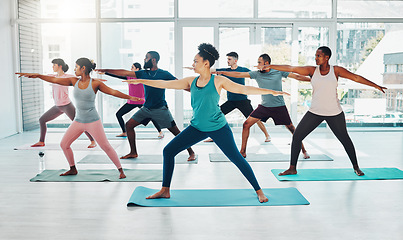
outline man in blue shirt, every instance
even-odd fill
[[[225,115],[229,113],[235,109],[238,109],[247,119],[252,112],[253,112],[253,108],[250,101],[247,97],[247,95],[233,93],[227,91],[227,101],[220,106],[221,110]],[[237,64],[238,58],[238,54],[235,52],[231,52],[226,55],[227,57],[227,63],[230,68],[220,68],[215,70],[218,71],[241,72],[251,72],[248,68],[238,66]],[[257,123],[259,127],[265,135],[265,142],[270,142],[270,137],[264,125],[260,120]],[[228,77],[229,79],[238,84],[245,85],[245,78]],[[209,139],[204,142],[213,142]]]
[[[141,124],[146,125],[152,120],[156,122],[162,128],[166,128],[176,136],[181,132],[177,127],[175,122],[168,108],[167,102],[165,100],[165,89],[151,87],[144,85],[145,95],[145,102],[141,108],[136,112],[126,124],[126,131],[130,146],[130,153],[120,158],[122,159],[133,158],[137,158],[138,156],[135,139],[135,133],[134,128]],[[110,73],[116,75],[141,79],[162,80],[176,80],[178,79],[167,71],[158,68],[158,62],[160,57],[157,51],[148,51],[144,60],[144,70],[134,71],[136,72],[118,69],[98,69],[97,72]],[[195,160],[195,154],[191,148],[188,148],[189,156],[188,161],[191,161]]]
[[[250,115],[243,124],[242,139],[242,143],[240,153],[246,158],[246,148],[251,126],[260,120],[266,122],[269,118],[273,118],[275,125],[285,125],[290,132],[293,133],[295,129],[294,125],[293,125],[284,101],[283,96],[275,96],[267,94],[269,95],[262,95],[262,102]],[[291,73],[278,71],[273,69],[269,69],[267,70],[251,71],[247,73],[241,72],[221,72],[217,71],[217,74],[222,74],[231,77],[248,77],[257,81],[259,87],[278,91],[282,91],[282,78],[290,77],[302,81],[311,81],[307,77]],[[258,59],[258,69],[263,68],[263,66],[271,64],[271,57],[267,54],[261,54]],[[302,150],[305,159],[310,157],[302,144]]]

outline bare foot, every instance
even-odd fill
[[[265,140],[265,142],[271,142],[271,137],[269,136],[267,136]]]
[[[260,190],[256,191],[256,192],[258,196],[260,204],[261,203],[268,202],[268,199],[264,194],[261,188]]]
[[[120,173],[119,179],[121,179],[126,178],[126,174],[125,176],[123,169],[121,168],[118,169]]]
[[[297,174],[297,171],[295,166],[289,166],[291,167],[287,170],[283,172],[278,174],[279,176],[286,175],[293,175]]]
[[[119,158],[121,159],[136,158],[138,157],[138,154],[132,154],[130,153],[126,155]]]
[[[71,166],[69,171],[68,171],[64,173],[60,174],[60,176],[75,175],[79,174],[78,173],[78,172],[75,166]]]
[[[203,141],[204,142],[215,142],[210,138]]]
[[[197,154],[194,153],[190,154],[187,160],[188,161],[195,161],[196,159],[196,155]]]
[[[115,136],[117,137],[127,137],[127,136],[126,132],[124,132],[118,135]]]
[[[43,142],[38,142],[30,146],[33,147],[41,147],[45,146],[45,143]]]
[[[164,138],[164,134],[161,130],[161,132],[159,132],[158,138],[160,139]]]
[[[246,157],[246,152],[241,150],[240,153],[245,159]]]
[[[359,168],[355,168],[357,169],[354,169],[355,174],[358,176],[364,176],[365,175]]]
[[[303,152],[304,158],[305,159],[309,159],[310,157],[310,156],[307,152]]]
[[[151,199],[166,198],[170,198],[170,192],[169,187],[162,187],[160,191],[150,196],[146,197],[146,199]]]
[[[91,144],[86,148],[95,148],[97,145],[95,141],[91,141]]]

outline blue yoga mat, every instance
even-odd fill
[[[352,168],[348,168],[344,169],[297,169],[298,174],[294,175],[279,176],[278,173],[285,171],[285,169],[272,169],[271,171],[274,175],[279,181],[339,181],[362,180],[384,180],[403,179],[403,171],[397,168],[364,168],[360,169],[366,174],[363,176],[357,176]]]
[[[171,198],[167,199],[147,199],[145,198],[159,191],[159,190],[142,187],[140,186],[135,189],[127,205],[128,206],[160,207],[207,207],[240,206],[269,206],[292,205],[308,205],[310,204],[296,188],[281,188],[263,189],[264,193],[270,200],[266,203],[259,203],[256,193],[253,189],[211,189],[189,190],[171,190]]]

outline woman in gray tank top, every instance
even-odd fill
[[[77,77],[63,78],[58,78],[50,76],[42,75],[35,73],[17,73],[20,77],[39,78],[45,81],[66,86],[74,86],[74,97],[76,101],[76,115],[73,122],[69,127],[64,135],[60,145],[70,165],[70,170],[60,175],[62,176],[71,175],[76,175],[78,172],[75,166],[74,155],[70,145],[85,131],[89,132],[94,138],[98,144],[106,153],[118,169],[120,173],[119,178],[126,178],[122,168],[117,154],[108,141],[105,134],[102,123],[95,107],[95,100],[96,94],[99,90],[102,92],[119,98],[128,99],[135,101],[141,100],[141,99],[124,94],[107,86],[102,82],[98,80],[93,80],[90,76],[90,72],[95,68],[96,64],[87,58],[81,58],[76,61],[75,72]]]

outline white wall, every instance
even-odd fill
[[[1,0],[0,5],[0,75],[0,139],[14,134],[18,132],[18,121],[17,114],[19,110],[17,108],[18,104],[16,102],[18,96],[15,81],[17,81],[14,75],[14,62],[13,49],[15,49],[16,42],[13,42],[13,29],[10,23],[12,16],[12,6],[15,0]]]

